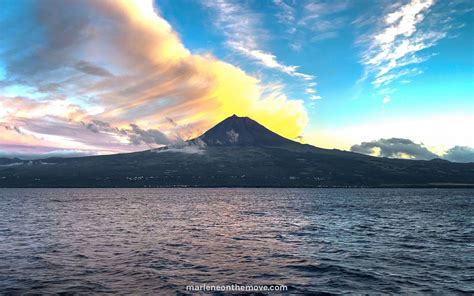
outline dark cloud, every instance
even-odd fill
[[[3,125],[3,126],[6,130],[13,131],[17,132],[18,134],[22,134],[22,133],[19,127],[18,126],[10,125]]]
[[[474,148],[463,146],[456,146],[450,149],[449,149],[443,157],[447,160],[455,162],[463,162],[465,163],[470,162],[474,162]]]
[[[93,120],[89,123],[86,123],[82,122],[82,123],[86,128],[95,133],[99,133],[101,131],[109,131],[113,130],[114,131],[118,131],[118,129],[114,128],[111,127],[110,123],[98,120]]]
[[[165,134],[155,129],[144,130],[139,127],[135,124],[130,124],[131,129],[132,127],[131,133],[128,134],[131,143],[135,145],[143,144],[151,144],[166,145],[172,143]]]
[[[381,139],[369,142],[364,142],[360,144],[353,145],[350,150],[354,152],[371,155],[377,155],[381,157],[397,158],[408,157],[412,159],[423,160],[429,160],[440,157],[434,153],[430,151],[422,144],[418,144],[408,139],[396,138],[392,138],[390,139]]]
[[[44,84],[39,84],[38,87],[38,91],[46,93],[51,92],[57,91],[60,87],[60,84],[58,83],[48,83]]]
[[[171,118],[170,117],[166,117],[166,120],[172,125],[174,126],[172,127],[177,127],[178,126],[176,122]]]
[[[87,74],[105,77],[112,76],[114,75],[107,70],[103,68],[85,61],[81,61],[77,63],[76,63],[74,67],[77,70]]]
[[[141,128],[135,124],[130,124],[130,129],[120,129],[112,126],[110,123],[99,120],[93,120],[88,123],[82,122],[83,126],[87,129],[94,133],[98,133],[105,132],[115,134],[122,136],[127,136],[131,144],[136,145],[144,144],[151,145],[167,145],[173,143],[164,133],[160,131],[155,129],[151,129],[145,130]]]
[[[32,132],[41,135],[45,134],[68,138],[74,138],[87,145],[94,146],[94,143],[101,143],[101,145],[105,145],[105,143],[110,143],[112,146],[114,142],[112,137],[105,135],[98,137],[94,134],[84,131],[80,124],[71,124],[70,122],[56,117],[46,116],[41,119],[25,119],[21,121],[18,120],[18,124],[21,124],[23,129],[28,131],[29,135]]]
[[[36,1],[29,1],[20,7],[16,1],[2,1],[2,8],[12,12],[2,16],[0,23],[2,30],[2,44],[6,47],[0,53],[10,79],[25,79],[29,81],[48,77],[51,72],[59,70],[66,65],[65,61],[68,57],[68,51],[75,48],[84,36],[83,31],[88,27],[87,19],[77,17],[83,13],[92,14],[92,11],[78,1],[70,1],[66,2],[45,0],[40,3]],[[18,18],[24,20],[19,25]],[[54,12],[50,7],[55,7]]]
[[[364,142],[352,146],[350,151],[370,155],[376,155],[382,157],[397,158],[408,157],[412,159],[423,160],[430,160],[436,158],[442,158],[449,161],[456,162],[474,162],[474,148],[463,146],[456,146],[450,149],[443,155],[438,155],[430,151],[422,144],[418,144],[408,139],[398,138],[393,138],[389,139],[382,139],[369,142]]]

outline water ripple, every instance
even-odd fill
[[[0,189],[0,294],[50,293],[83,294],[168,294],[191,295],[184,290],[186,285],[212,284],[219,285],[243,284],[262,285],[282,284],[289,287],[289,294],[331,295],[336,294],[474,294],[474,191],[462,190],[370,189],[159,189]]]

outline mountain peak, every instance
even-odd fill
[[[233,115],[225,119],[199,137],[203,141],[210,146],[284,146],[298,144],[275,133],[248,117],[240,117],[234,114]]]

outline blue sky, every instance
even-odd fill
[[[473,64],[474,60],[473,8],[471,1],[249,1],[203,1],[161,1],[157,2],[164,16],[180,34],[190,49],[198,52],[208,51],[222,59],[238,65],[247,71],[266,80],[282,83],[286,92],[290,97],[304,99],[310,121],[306,130],[317,138],[318,131],[344,128],[349,125],[369,124],[389,119],[402,121],[420,117],[429,118],[447,114],[461,114],[469,119],[474,110]],[[231,42],[244,42],[249,34],[258,42],[248,47],[273,55],[280,64],[298,66],[298,72],[314,76],[317,86],[309,87],[305,81],[272,67],[236,48]],[[384,64],[372,66],[365,61],[383,52],[373,40],[376,35],[390,35],[388,28],[392,25],[397,31],[387,50],[391,55],[400,49],[400,56],[396,59],[385,58]],[[376,83],[378,73],[392,59],[399,64],[380,78],[396,76],[379,85]],[[387,24],[387,16],[400,12],[399,23]],[[304,91],[312,87],[322,99],[312,101],[310,94]],[[464,133],[465,143],[473,143],[472,136]],[[412,49],[401,50],[403,42]],[[330,140],[321,144],[328,147],[332,144]],[[420,134],[416,140],[425,141]]]
[[[420,58],[419,62],[395,68],[392,73],[401,73],[405,70],[411,72],[382,86],[375,87],[372,72],[363,80],[367,67],[362,60],[365,52],[371,46],[370,41],[364,44],[361,40],[373,34],[384,32],[381,23],[385,16],[411,2],[375,1],[228,1],[234,10],[231,22],[235,20],[235,30],[248,30],[258,42],[255,48],[276,56],[278,61],[285,65],[297,65],[300,72],[315,76],[317,93],[323,99],[312,102],[305,90],[305,82],[273,68],[267,67],[254,58],[244,55],[229,44],[228,29],[218,20],[225,2],[213,1],[202,2],[186,0],[182,1],[157,0],[156,3],[163,15],[173,26],[188,47],[194,52],[209,52],[222,59],[238,65],[250,73],[261,76],[270,81],[282,82],[290,97],[301,98],[307,101],[311,127],[325,126],[338,127],[360,121],[364,122],[387,116],[402,118],[408,115],[433,114],[458,111],[474,107],[473,71],[474,55],[472,1],[436,2],[421,10],[424,20],[418,22],[412,36],[424,34],[437,34],[441,35],[424,40],[426,48],[414,51],[412,56]],[[398,41],[411,39],[401,34]],[[239,22],[251,24],[241,27]],[[384,104],[386,96],[391,100]]]
[[[387,1],[259,0],[237,1],[199,0],[111,1],[72,1],[68,3],[53,0],[41,1],[5,1],[0,17],[2,27],[0,51],[0,102],[4,110],[0,122],[12,134],[0,139],[0,151],[22,146],[28,153],[59,151],[107,153],[141,150],[154,143],[141,142],[137,145],[126,145],[134,131],[131,125],[138,125],[143,131],[158,132],[170,138],[196,135],[232,113],[252,117],[289,138],[303,137],[303,141],[326,148],[350,149],[355,144],[393,138],[409,139],[441,156],[454,147],[474,147],[474,137],[466,131],[474,125],[474,77],[473,2],[468,0],[448,1],[422,0]],[[109,127],[98,132],[108,136],[99,142],[93,141],[91,135],[75,131],[95,121],[102,122]],[[20,141],[13,126],[22,131]],[[47,8],[53,5],[57,8],[55,14]],[[178,125],[169,125],[169,117]]]

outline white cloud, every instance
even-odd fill
[[[281,63],[277,60],[276,56],[268,52],[263,51],[258,49],[251,49],[244,46],[244,44],[235,44],[232,42],[230,42],[233,48],[237,50],[241,53],[256,60],[261,64],[268,68],[276,69],[291,76],[298,77],[306,81],[314,80],[314,76],[298,72],[298,66],[288,66]]]
[[[295,18],[296,11],[293,7],[289,5],[283,0],[274,0],[273,3],[279,8],[279,12],[276,15],[280,23],[284,24],[288,26],[287,31],[287,32],[291,34],[296,33],[297,29],[294,23],[296,16]]]
[[[300,78],[306,81],[314,80],[314,76],[297,71],[299,66],[286,65],[280,61],[273,53],[261,49],[259,45],[264,38],[268,33],[258,28],[261,27],[259,15],[250,11],[247,7],[236,2],[232,1],[220,0],[222,1],[204,1],[205,6],[216,11],[217,18],[215,22],[216,27],[221,28],[223,33],[227,38],[227,45],[233,50],[251,59],[268,68],[278,70],[288,75]],[[292,8],[280,1],[277,1],[278,5],[288,11]],[[293,17],[290,14],[283,17],[285,21],[292,21]]]
[[[334,38],[338,36],[338,33],[335,31],[327,31],[329,32],[324,32],[318,33],[313,37],[309,40],[312,42],[316,42],[323,41],[325,40]]]
[[[314,34],[308,39],[312,42],[315,42],[335,38],[339,36],[339,31],[347,22],[347,18],[340,14],[350,8],[350,1],[334,1],[330,2],[318,1],[312,1],[304,4],[303,14],[302,18],[298,21],[298,25],[302,28],[308,29]]]
[[[377,88],[383,85],[387,85],[391,83],[393,81],[403,76],[413,76],[418,75],[422,73],[422,70],[421,70],[417,68],[412,68],[414,69],[404,69],[397,71],[399,72],[394,72],[390,74],[379,76],[371,83]]]
[[[424,12],[434,4],[434,0],[412,0],[412,1],[398,10],[389,14],[385,18],[385,23],[389,25],[384,31],[375,36],[375,40],[381,44],[386,44],[394,42],[399,35],[403,35],[407,37],[413,35],[416,31],[416,25],[424,19]]]
[[[391,88],[385,88],[377,92],[377,94],[382,95],[388,95],[393,93],[397,91],[397,89]]]
[[[365,66],[368,73],[367,78],[372,78],[372,84],[376,87],[383,85],[388,85],[402,76],[408,75],[412,76],[422,74],[421,70],[410,67],[424,62],[436,54],[429,54],[419,55],[422,51],[437,45],[440,41],[448,36],[448,31],[457,27],[453,25],[453,20],[448,16],[453,10],[443,7],[447,4],[433,0],[412,0],[404,5],[392,5],[389,10],[378,23],[372,22],[376,29],[372,32],[361,36],[359,42],[366,45],[361,62]],[[440,12],[434,13],[435,9]]]
[[[280,23],[284,24],[287,28],[286,32],[290,34],[289,47],[295,51],[300,51],[305,42],[317,42],[337,37],[339,35],[338,30],[348,21],[345,17],[337,14],[349,9],[351,2],[343,0],[336,3],[314,0],[310,2],[303,2],[278,0],[273,1],[277,9],[276,17]],[[318,90],[314,89],[317,83],[311,82],[306,84],[306,88],[305,93],[309,95],[311,100],[317,100],[322,98],[316,94]],[[297,76],[307,81],[311,81],[316,77],[301,73],[293,73],[292,76]]]
[[[299,39],[303,36],[305,41],[315,42],[337,37],[339,29],[345,24],[347,19],[339,14],[350,7],[350,1],[327,2],[314,0],[310,2],[296,1],[291,2],[282,0],[275,0],[273,1],[278,10],[276,16],[279,22],[287,26],[286,32],[290,34],[292,40]],[[294,33],[302,33],[297,35]],[[298,46],[295,50],[299,50]],[[290,45],[291,48],[295,47]],[[302,3],[302,5],[297,5]]]
[[[390,96],[386,95],[387,96],[384,96],[382,103],[384,104],[388,104],[391,100]]]

